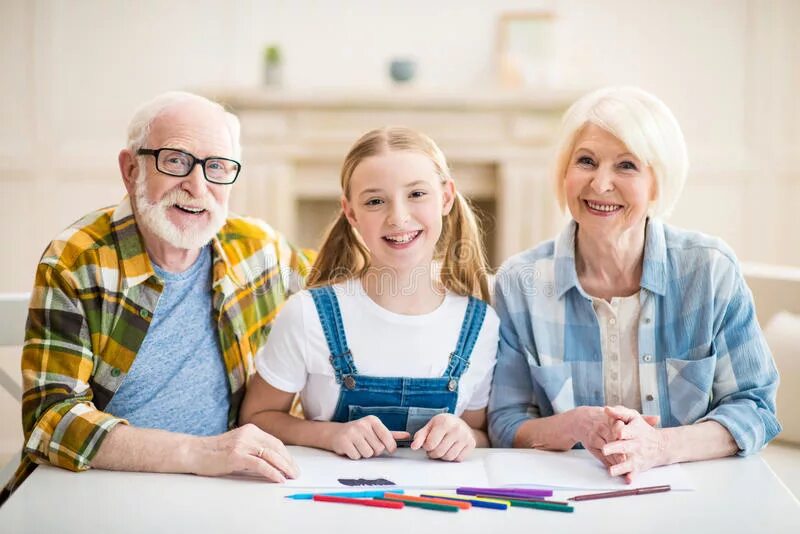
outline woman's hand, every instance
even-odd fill
[[[576,443],[580,442],[588,451],[607,467],[625,461],[624,457],[620,455],[613,455],[608,457],[602,452],[602,448],[610,441],[614,441],[613,428],[616,419],[608,415],[603,407],[593,406],[584,406],[575,408],[572,422],[573,428],[573,438]]]
[[[472,428],[461,418],[452,414],[443,413],[432,417],[426,425],[416,432],[410,447],[415,450],[422,448],[426,451],[429,458],[447,461],[462,461],[476,446],[476,440]]]
[[[665,457],[666,441],[662,430],[655,427],[659,418],[655,416],[644,416],[636,411],[620,406],[604,408],[607,415],[615,420],[612,430],[612,439],[602,447],[602,454],[608,457],[623,455],[624,461],[613,462],[609,467],[609,473],[613,476],[624,476],[626,482],[630,484],[636,474],[665,463]]]
[[[338,423],[330,440],[330,445],[329,449],[338,454],[353,459],[368,458],[382,454],[385,451],[393,454],[397,447],[396,439],[409,439],[411,435],[407,432],[391,432],[376,416],[370,415],[357,420],[346,423]]]

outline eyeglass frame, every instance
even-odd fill
[[[242,166],[240,162],[229,158],[215,156],[211,156],[204,159],[201,159],[190,153],[180,149],[168,147],[163,147],[156,149],[139,148],[136,152],[137,155],[151,155],[154,157],[156,170],[161,173],[169,176],[178,177],[185,177],[189,175],[197,164],[200,164],[205,180],[216,185],[232,185],[238,177],[241,171]],[[162,170],[159,166],[159,156],[161,152],[166,150],[181,153],[190,157],[193,159],[193,163],[185,174],[176,174]],[[232,180],[228,182],[223,182],[215,181],[209,178],[206,171],[205,165],[208,160],[222,160],[232,162],[237,165],[237,170]]]

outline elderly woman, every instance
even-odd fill
[[[781,430],[774,412],[778,373],[755,316],[752,298],[732,250],[717,238],[668,226],[659,220],[673,208],[686,178],[688,163],[683,135],[671,111],[654,96],[634,88],[609,88],[587,94],[565,113],[555,172],[557,196],[562,209],[567,206],[573,219],[557,238],[509,259],[497,274],[495,303],[502,322],[500,346],[489,409],[489,430],[494,446],[566,450],[580,443],[608,466],[610,474],[624,476],[629,483],[635,474],[659,465],[757,452]]]

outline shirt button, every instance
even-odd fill
[[[118,377],[121,373],[120,369],[116,368],[113,368],[110,373],[113,377]]]
[[[145,309],[140,309],[139,314],[141,318],[146,319],[148,318],[149,312]]]
[[[616,320],[615,318],[611,318],[610,320],[609,318],[609,324],[613,326],[614,325],[616,324]]]
[[[616,372],[612,372],[611,375],[612,380],[615,380],[615,382],[618,378],[618,373]]]
[[[618,354],[614,353],[612,353],[611,352],[610,357],[612,361],[616,361],[618,358]]]
[[[612,343],[617,341],[617,336],[615,335],[611,335],[610,338],[610,340]]]
[[[653,358],[652,355],[647,354],[643,356],[643,360],[644,362],[648,362],[652,361]]]
[[[654,400],[654,396],[652,394],[649,394],[645,396],[647,401],[652,401]]]
[[[651,323],[651,319],[649,317],[645,317],[647,318],[644,318],[644,322],[645,324],[649,324]]]

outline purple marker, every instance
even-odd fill
[[[513,498],[548,497],[553,495],[553,491],[549,489],[508,488],[491,488],[469,487],[461,487],[456,490],[456,494],[467,495],[480,495]]]

